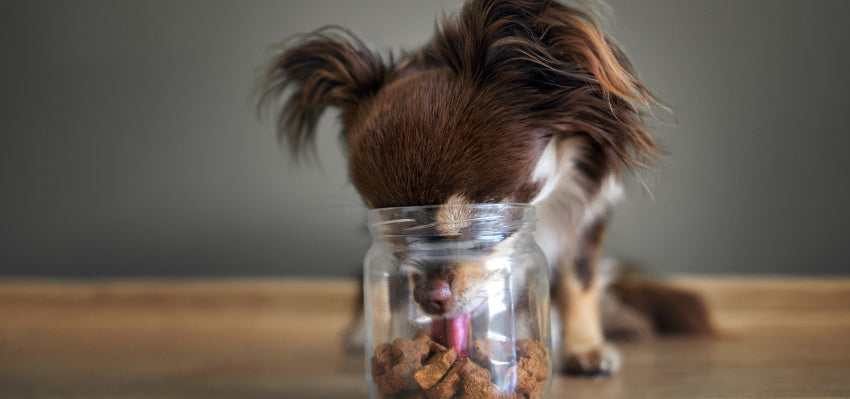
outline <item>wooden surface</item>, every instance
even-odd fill
[[[340,351],[340,332],[349,321],[356,286],[346,282],[264,281],[222,281],[212,282],[0,283],[0,398],[366,398],[362,357],[346,357]],[[850,397],[850,279],[826,281],[772,280],[685,279],[680,282],[705,294],[724,335],[715,339],[666,339],[618,345],[625,359],[624,369],[614,377],[591,379],[557,377],[552,387],[552,398],[709,398]]]

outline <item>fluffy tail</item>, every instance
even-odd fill
[[[698,293],[675,286],[671,283],[661,282],[642,277],[633,272],[621,272],[609,283],[602,303],[603,321],[606,337],[610,339],[633,339],[646,338],[656,335],[675,335],[714,336],[716,331],[712,323],[709,308]]]

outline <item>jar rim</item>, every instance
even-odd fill
[[[532,229],[536,219],[534,206],[527,203],[507,202],[509,203],[485,203],[448,205],[427,205],[375,208],[368,210],[368,227],[373,235],[388,236],[418,236],[447,237],[487,235],[510,235],[524,228]],[[446,220],[440,220],[439,213],[448,209],[453,218]]]
[[[503,208],[529,208],[533,209],[535,206],[529,203],[515,202],[508,202],[504,203],[476,203],[452,205],[453,207],[470,208],[484,208],[482,209],[502,207]],[[403,210],[401,209],[417,210],[438,209],[444,206],[444,204],[439,204],[435,205],[425,205],[403,206],[399,206],[375,208],[369,208],[369,213],[380,211]]]

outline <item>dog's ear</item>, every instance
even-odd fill
[[[519,107],[524,108],[521,113],[565,137],[574,134],[588,135],[605,154],[610,167],[616,169],[623,165],[643,167],[653,160],[659,149],[644,125],[642,118],[644,111],[656,106],[663,107],[642,84],[624,53],[604,32],[591,13],[581,8],[563,5],[551,0],[470,0],[455,18],[447,20],[429,49],[429,55],[441,60],[460,76],[491,87],[499,87]]]
[[[271,60],[258,80],[258,111],[275,104],[288,88],[294,89],[278,111],[277,127],[279,140],[288,139],[292,152],[297,153],[304,145],[313,141],[316,124],[323,111],[331,105],[341,109],[344,122],[355,115],[358,107],[379,89],[389,69],[380,56],[368,49],[362,42],[349,32],[339,27],[332,26],[323,28],[304,37],[298,38],[294,46],[291,42],[280,45],[281,52]]]

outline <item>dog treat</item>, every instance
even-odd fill
[[[389,377],[388,382],[395,388],[400,390],[405,389],[411,389],[415,388],[414,381],[412,377],[415,372],[422,367],[422,361],[427,358],[430,349],[428,344],[422,341],[415,341],[399,338],[392,342],[391,352],[395,361],[393,366],[388,372]]]
[[[430,351],[430,341],[417,337],[417,340],[410,340],[402,338],[395,339],[391,344],[385,343],[377,346],[374,355],[371,360],[371,364],[373,379],[384,398],[405,390],[413,391],[418,388],[413,378],[413,374],[422,367],[422,361],[428,358]]]
[[[548,358],[547,352],[542,343],[539,341],[531,339],[523,339],[516,342],[517,349],[520,356],[521,357],[531,358],[543,360]]]
[[[502,391],[494,384],[490,369],[493,359],[503,358],[501,351],[514,346],[509,343],[481,339],[474,342],[471,349],[470,357],[458,357],[455,347],[447,348],[432,340],[427,334],[420,330],[412,339],[398,338],[391,342],[378,345],[371,360],[373,378],[381,397],[395,399],[522,399],[541,398],[549,375],[549,359],[547,351],[541,342],[530,339],[516,341],[516,363],[507,370],[504,380],[517,382],[514,390]]]
[[[516,391],[501,392],[497,390],[495,386],[494,387],[494,394],[492,397],[496,399],[523,399],[526,397],[519,396],[518,397]],[[540,395],[538,396],[542,397],[542,386],[541,388]]]
[[[399,399],[427,399],[427,398],[424,392],[420,390],[416,390],[412,391],[403,391],[395,396]]]
[[[485,399],[493,397],[494,389],[495,388],[491,380],[491,375],[489,371],[470,361],[469,372],[463,375],[463,392],[457,397],[465,399]]]
[[[428,345],[431,353],[446,351],[447,347],[442,345],[431,338],[424,330],[420,329],[414,336],[413,341],[417,341],[420,345],[423,343]]]
[[[490,341],[485,339],[479,339],[474,341],[471,354],[470,355],[471,359],[479,364],[485,365],[490,363],[491,359],[490,345]]]
[[[376,347],[374,356],[372,358],[372,366],[373,375],[376,376],[385,374],[386,370],[392,366],[392,362],[391,345],[388,343],[384,343]]]
[[[438,353],[429,358],[424,366],[414,373],[414,378],[418,384],[422,389],[426,389],[430,388],[440,380],[447,373],[449,369],[454,363],[457,357],[454,347]]]
[[[548,361],[548,355],[542,344],[539,341],[528,339],[517,341],[517,350],[519,358],[518,364],[514,370],[517,374],[517,393],[522,394],[526,398],[537,398],[542,396],[542,392],[549,372]]]
[[[389,377],[386,373],[393,367],[394,359],[393,360],[391,345],[388,343],[383,343],[376,348],[374,356],[372,357],[371,366],[374,381],[375,381],[380,391],[384,393],[384,396],[394,394],[400,390],[394,387],[394,384],[390,384]]]
[[[454,397],[462,387],[462,379],[461,375],[467,364],[471,362],[466,358],[462,358],[454,363],[446,374],[443,379],[429,389],[425,391],[426,395],[429,399],[449,399]]]

